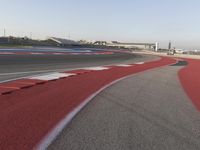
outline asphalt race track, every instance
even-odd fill
[[[185,66],[174,65],[148,71],[144,73],[139,73],[119,82],[105,90],[93,99],[91,103],[86,106],[72,121],[62,132],[56,140],[50,145],[49,150],[63,150],[67,149],[72,150],[85,150],[89,149],[104,150],[185,150],[200,150],[200,112],[198,111],[199,107],[199,86],[200,86],[198,78],[191,78],[200,74],[198,67],[200,60],[189,60],[190,66],[184,68]],[[181,85],[182,82],[189,93],[193,99],[195,106],[186,94]],[[180,82],[178,76],[179,72],[184,81]],[[194,76],[192,75],[191,71],[194,71]],[[194,108],[197,106],[198,109]]]
[[[0,84],[1,99],[0,104],[0,142],[1,140],[0,147],[3,149],[7,148],[9,150],[14,148],[23,150],[26,149],[30,149],[34,147],[38,144],[43,149],[47,145],[44,143],[52,141],[50,137],[54,137],[61,126],[54,131],[52,136],[47,136],[47,140],[45,137],[68,113],[70,117],[75,112],[71,113],[78,106],[85,102],[85,100],[106,85],[128,75],[174,63],[175,61],[169,58],[162,58],[162,59],[144,63],[144,64],[140,62],[132,65],[124,66],[113,66],[100,68],[89,68],[85,70],[70,71],[64,73],[48,75],[44,79],[44,76],[40,76],[33,78],[29,78],[21,80],[17,80],[9,83]],[[66,75],[64,79],[62,75]],[[67,122],[69,119],[67,116]]]
[[[15,55],[17,54],[9,55],[0,55],[0,81],[2,81],[20,77],[37,74],[51,72],[65,69],[63,70],[78,68],[96,66],[106,65],[118,63],[125,63],[129,61],[133,61],[134,58],[140,58],[140,56],[138,55],[133,55],[121,53],[113,53],[115,54],[103,55],[80,55],[82,54],[76,55],[47,55],[49,54],[41,55]]]
[[[150,55],[118,53],[96,55],[68,55],[36,54],[32,55],[24,54],[2,54],[0,58],[1,63],[0,76],[2,81],[19,77],[24,76],[24,78],[0,83],[0,149],[13,150],[47,149],[52,150],[86,150],[90,149],[105,150],[130,150],[134,149],[141,150],[169,150],[173,149],[178,150],[200,150],[200,99],[200,82],[199,78],[200,74],[200,60],[154,56]]]

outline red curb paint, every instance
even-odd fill
[[[144,64],[131,67],[120,67],[112,68],[107,70],[95,71],[88,72],[83,74],[79,76],[73,76],[69,78],[62,79],[52,82],[48,82],[42,85],[34,86],[25,90],[19,90],[7,95],[1,95],[0,98],[0,149],[14,150],[29,150],[36,146],[40,141],[50,130],[56,126],[56,124],[81,103],[91,95],[100,89],[104,86],[120,78],[149,69],[152,69],[177,62],[171,58],[165,58],[165,57],[158,61],[149,62]]]
[[[17,89],[13,89],[0,87],[0,95],[7,94],[8,94],[16,90]]]
[[[0,87],[6,88],[17,89],[27,88],[33,86],[31,85],[26,83],[22,83],[14,81],[10,81],[12,82],[8,82],[0,84]]]
[[[185,59],[188,63],[188,65],[179,71],[178,75],[181,83],[184,89],[189,97],[192,101],[193,103],[200,112],[200,60],[190,59]]]
[[[30,84],[34,85],[46,83],[48,81],[34,79],[18,79],[20,80],[16,80],[16,82],[21,83]]]
[[[42,84],[46,82],[46,81],[31,79],[21,79],[17,80],[4,83],[0,83],[0,95],[7,94],[8,94],[17,90],[23,89],[24,88],[28,88],[38,84]]]

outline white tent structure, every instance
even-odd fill
[[[67,39],[58,38],[54,37],[51,37],[47,40],[51,40],[57,43],[57,44],[62,46],[63,45],[79,45],[79,43],[75,41]]]

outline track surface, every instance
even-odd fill
[[[64,130],[60,136],[53,142],[49,148],[49,150],[81,150],[93,149],[100,150],[178,150],[200,150],[200,114],[193,105],[182,88],[177,75],[180,69],[181,69],[185,66],[168,66],[161,69],[153,70],[137,74],[127,79],[121,81],[109,88],[105,90],[95,98],[94,98],[92,102],[84,108]]]
[[[10,150],[15,149],[21,149],[19,150],[29,149],[33,148],[57,123],[71,111],[81,103],[85,99],[98,90],[109,83],[122,77],[150,69],[170,64],[176,62],[172,59],[168,58],[163,58],[160,60],[154,61],[139,65],[135,65],[130,67],[114,67],[110,69],[101,71],[94,71],[75,76],[54,81],[48,82],[42,85],[37,85],[30,88],[16,91],[10,94],[0,96],[0,141],[1,141],[0,145],[1,149],[6,149]]]
[[[65,55],[0,55],[0,81],[2,81],[20,77],[37,74],[51,72],[64,69],[64,70],[85,67],[97,66],[102,65],[107,65],[117,63],[125,63],[134,59],[132,58],[140,58],[140,56],[138,55],[134,55],[119,53],[114,53],[116,54],[108,55],[70,55],[72,56]]]
[[[28,86],[29,88],[17,90],[5,95],[0,95],[0,149],[12,150],[15,149],[25,150],[31,149],[44,140],[43,138],[50,133],[61,120],[75,108],[92,94],[108,84],[120,78],[135,74],[133,76],[120,82],[105,90],[80,112],[49,147],[50,150],[65,149],[106,149],[128,149],[156,149],[175,149],[196,150],[200,149],[200,130],[199,126],[200,122],[200,102],[199,98],[200,80],[198,79],[200,75],[199,60],[186,59],[174,65],[168,66],[176,61],[170,58],[162,58],[161,60],[157,60],[143,64],[139,64],[127,67],[113,66],[108,70],[90,71],[78,70],[80,71],[72,71],[80,74],[74,76],[52,81],[39,85]],[[112,55],[92,57],[88,56],[65,56],[61,55],[57,56],[47,55],[40,56],[26,55],[4,55],[1,60],[1,71],[0,78],[3,80],[26,75],[38,74],[41,69],[45,72],[53,72],[51,71],[44,71],[44,68],[56,70],[64,69],[73,68],[77,65],[80,67],[84,67],[123,62],[128,63],[143,59],[156,59],[156,57],[143,57],[124,54],[115,54]],[[9,86],[12,88],[29,84],[28,82],[39,82],[41,81],[24,81],[12,82]],[[6,84],[0,84],[1,90],[5,88],[11,88]],[[29,73],[23,73],[27,68]],[[16,71],[20,72],[23,74],[16,74]],[[81,61],[76,63],[76,58]],[[69,70],[68,73],[73,73]]]

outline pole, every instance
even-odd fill
[[[4,27],[4,37],[6,37],[6,31]]]
[[[169,43],[168,50],[172,49],[171,48],[171,40]]]
[[[158,42],[156,42],[155,46],[155,50],[157,53],[158,49]]]

